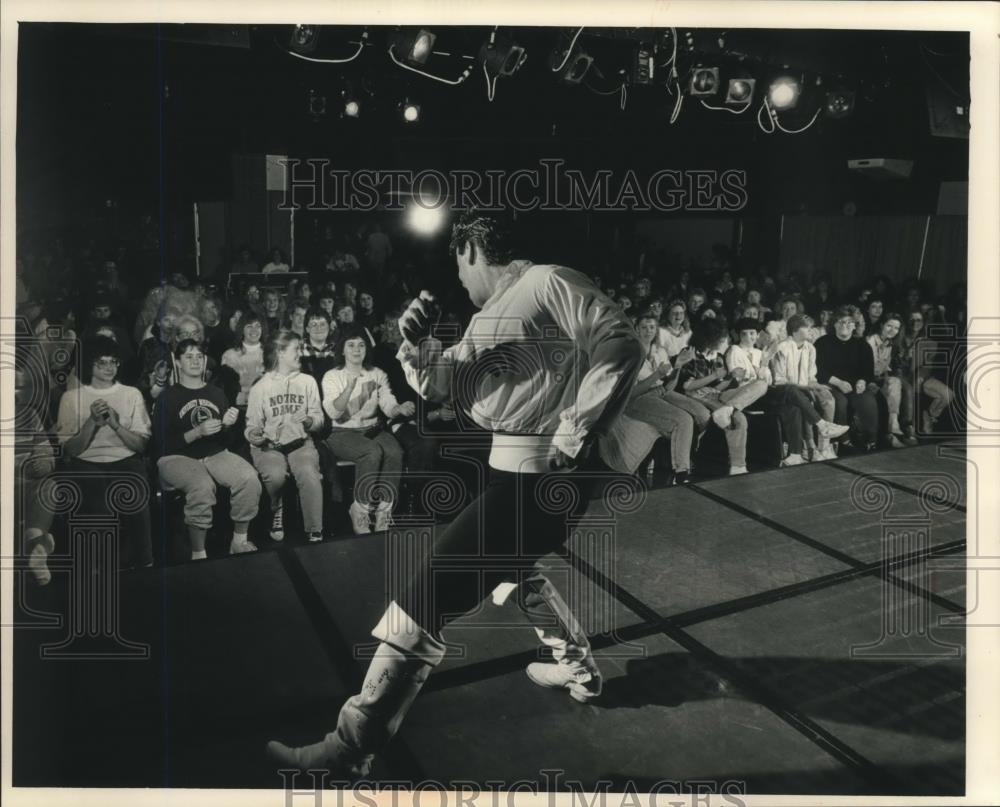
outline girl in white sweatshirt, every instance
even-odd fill
[[[301,340],[292,331],[282,330],[269,337],[263,353],[267,371],[250,389],[247,410],[245,436],[250,444],[253,463],[260,474],[271,501],[273,520],[270,534],[272,539],[279,541],[284,537],[281,493],[290,469],[299,489],[305,529],[311,542],[321,542],[323,519],[322,483],[318,454],[311,435],[323,428],[324,420],[319,389],[315,379],[300,371]]]
[[[359,325],[349,324],[342,328],[343,366],[326,372],[322,382],[324,409],[331,419],[331,432],[325,443],[336,457],[356,463],[355,500],[348,509],[355,534],[371,533],[370,518],[374,508],[376,530],[380,532],[389,528],[403,463],[403,449],[390,430],[384,429],[381,415],[388,419],[412,416],[416,410],[414,402],[399,403],[392,393],[387,374],[369,363],[369,342],[366,330]],[[369,494],[377,488],[383,495],[376,507]]]

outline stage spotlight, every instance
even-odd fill
[[[768,98],[771,107],[777,110],[785,110],[795,108],[801,93],[801,85],[797,78],[789,76],[780,76],[772,81],[768,90]]]
[[[579,84],[590,69],[593,59],[590,55],[581,51],[577,51],[568,58],[562,68],[557,73],[559,80],[568,84]],[[564,54],[557,51],[552,54],[553,67],[557,65],[563,60]]]
[[[729,105],[742,106],[751,103],[755,86],[755,79],[751,78],[738,78],[729,80],[725,103]]]
[[[315,25],[294,25],[291,29],[290,37],[288,42],[290,49],[298,53],[307,54],[315,51],[319,41],[321,26]]]
[[[501,75],[506,76],[514,74],[521,66],[526,58],[525,49],[504,36],[495,36],[492,41],[486,41],[480,49],[479,58],[484,64],[488,73],[493,76]]]
[[[408,207],[406,218],[409,229],[421,235],[431,235],[440,231],[445,223],[446,215],[440,203],[432,206],[415,201]]]
[[[855,93],[847,90],[835,90],[825,94],[825,113],[827,117],[837,119],[847,117],[853,112],[855,104]]]
[[[326,97],[317,93],[315,90],[309,90],[308,97],[308,110],[310,115],[316,120],[326,114]]]
[[[407,99],[399,105],[400,113],[404,122],[410,124],[419,122],[421,114],[421,109],[420,105],[414,103]]]
[[[404,61],[412,65],[422,65],[426,64],[432,53],[436,37],[434,33],[425,29],[408,28],[400,30],[396,35],[393,46],[393,51],[397,59]]]
[[[360,102],[352,98],[345,98],[344,105],[343,115],[347,117],[356,118],[360,116],[361,109]]]
[[[693,70],[689,86],[689,94],[692,96],[712,96],[717,93],[719,86],[719,68],[715,67],[711,68],[702,68],[700,67]]]

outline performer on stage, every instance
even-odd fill
[[[555,663],[532,663],[526,673],[538,685],[564,689],[581,703],[601,694],[601,675],[584,632],[555,588],[535,567],[536,560],[560,547],[567,538],[567,514],[548,487],[555,481],[578,488],[576,501],[585,503],[584,479],[573,471],[584,463],[599,465],[595,444],[625,406],[643,355],[633,326],[617,306],[580,273],[567,268],[517,259],[511,230],[502,218],[472,212],[464,214],[453,228],[451,248],[457,262],[459,279],[478,311],[460,342],[447,350],[429,335],[435,306],[432,296],[423,291],[399,320],[404,342],[397,355],[413,388],[428,401],[456,401],[477,424],[493,432],[490,482],[484,492],[435,536],[432,551],[399,592],[372,633],[380,642],[360,692],[343,704],[335,730],[313,745],[294,749],[274,741],[267,746],[271,756],[285,766],[328,769],[353,778],[368,775],[373,757],[391,739],[433,668],[442,661],[447,650],[440,633],[446,623],[472,610],[501,583],[515,584],[519,604],[544,644],[551,647]],[[461,572],[433,577],[433,560],[447,558],[451,570],[461,556]]]

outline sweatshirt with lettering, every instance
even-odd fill
[[[262,427],[266,439],[277,445],[284,445],[307,436],[303,423],[294,421],[297,415],[305,415],[312,419],[311,432],[322,430],[324,419],[319,389],[316,380],[310,375],[300,372],[282,375],[272,371],[266,373],[250,388],[246,416],[246,434],[249,438],[250,431]]]
[[[231,405],[222,390],[210,383],[194,390],[177,383],[166,388],[156,401],[153,416],[153,432],[159,455],[180,455],[199,460],[214,455],[227,448],[228,438],[225,427],[213,435],[205,436],[188,443],[183,439],[185,434],[205,421],[213,419],[220,420]]]

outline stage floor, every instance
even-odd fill
[[[513,604],[492,604],[450,626],[445,635],[455,652],[437,669],[375,772],[382,780],[535,783],[544,790],[579,782],[582,787],[647,790],[663,782],[709,782],[750,793],[962,795],[964,787],[965,736],[964,575],[966,466],[963,448],[936,444],[647,492],[642,505],[613,512],[596,499],[561,557],[547,558],[553,581],[575,607],[592,640],[606,679],[602,698],[587,706],[529,683],[523,667],[538,656],[534,633]],[[333,727],[340,704],[359,684],[366,664],[357,658],[385,605],[387,536],[375,535],[277,547],[273,550],[121,575],[113,635],[83,637],[67,604],[83,596],[60,574],[46,590],[27,584],[19,593],[21,627],[15,631],[13,786],[281,788],[283,781],[264,753],[265,741],[313,742]]]

